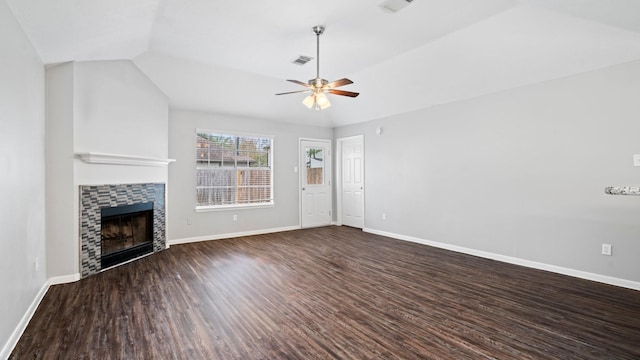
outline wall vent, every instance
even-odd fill
[[[401,10],[410,4],[413,0],[386,0],[378,6],[385,11],[391,13],[395,13]]]
[[[300,55],[299,57],[292,61],[293,64],[300,65],[300,66],[304,65],[313,59],[312,57]]]

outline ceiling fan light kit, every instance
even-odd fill
[[[315,93],[308,96],[303,100],[303,104],[310,109],[313,107],[316,110],[323,110],[331,106],[331,105],[327,97],[323,92],[318,92],[320,93]]]
[[[308,92],[312,93],[303,100],[304,105],[311,109],[312,108],[318,111],[323,110],[331,106],[329,99],[326,95],[327,93],[337,95],[351,97],[357,97],[359,93],[341,90],[336,90],[335,88],[354,83],[350,80],[345,78],[334,81],[330,83],[326,80],[321,78],[319,74],[319,36],[324,33],[325,27],[321,25],[317,25],[312,28],[312,30],[316,36],[316,48],[317,52],[316,63],[316,78],[310,80],[306,83],[296,80],[286,80],[302,86],[307,87],[307,90],[302,90],[275,94],[279,95]]]

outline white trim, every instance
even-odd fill
[[[17,344],[19,340],[22,335],[40,303],[46,294],[50,286],[50,282],[46,281],[41,288],[14,330],[2,349],[0,353],[0,359],[8,359],[11,353]]]
[[[329,139],[313,138],[303,137],[299,137],[299,142],[300,140],[311,141],[323,142],[327,142],[331,143],[332,141],[333,140]],[[301,151],[301,148],[300,149]]]
[[[148,252],[150,253],[143,254],[136,257],[132,259],[127,260],[105,268],[101,268],[99,272],[104,272],[135,261],[140,259],[154,254],[158,252]]]
[[[640,282],[587,272],[569,268],[532,261],[469,248],[438,242],[422,239],[410,236],[402,235],[370,228],[364,228],[363,231],[400,240],[412,242],[435,247],[461,253],[503,262],[546,271],[607,284],[636,290],[640,290]]]
[[[23,316],[0,352],[0,359],[7,359],[17,344],[38,307],[51,286],[61,284],[74,282],[80,280],[80,274],[76,272],[76,274],[54,277],[48,279],[43,285],[35,297],[27,310]]]
[[[244,204],[222,205],[200,206],[196,206],[194,210],[196,212],[210,212],[230,210],[254,209],[259,208],[271,208],[275,207],[275,203],[273,202],[265,203]]]
[[[49,281],[49,285],[55,285],[69,283],[77,281],[79,281],[81,277],[79,273],[74,274],[49,278],[48,283]]]
[[[218,134],[221,135],[239,136],[248,137],[254,137],[269,138],[274,141],[276,135],[272,135],[256,133],[237,131],[220,130],[212,129],[200,128],[196,128],[195,133],[196,137],[198,133]]]
[[[76,153],[76,156],[81,160],[87,163],[94,164],[128,165],[143,166],[166,166],[170,163],[176,161],[175,159],[167,159],[135,156],[115,154],[89,152],[87,153]]]
[[[336,140],[336,150],[334,155],[335,159],[335,176],[334,181],[336,192],[336,209],[335,207],[336,220],[332,222],[333,225],[342,226],[342,161],[342,145],[346,138],[340,138]]]
[[[14,349],[42,300],[48,291],[49,287],[55,285],[79,281],[81,278],[79,273],[74,274],[54,277],[48,279],[43,285],[9,338],[0,352],[0,359],[8,359],[11,353]],[[178,239],[167,242],[167,248],[172,245],[203,241],[254,235],[299,230],[301,226],[293,226],[260,230],[207,236],[192,238]],[[133,261],[140,258],[130,260]]]
[[[542,270],[598,282],[640,291],[640,282],[633,281],[597,274],[526,260],[454,245],[431,241],[409,236],[368,228],[363,228],[364,232],[375,234],[395,239],[417,243],[461,253]],[[74,282],[80,280],[80,273],[70,275],[53,277],[46,281],[34,299],[0,352],[0,359],[7,359],[15,347],[40,303],[52,285]],[[299,230],[300,226],[285,227],[242,232],[206,236],[171,240],[167,242],[168,246],[173,245],[204,241],[281,232]]]
[[[176,239],[168,241],[169,246],[174,245],[182,244],[205,241],[214,240],[218,240],[239,237],[257,235],[289,231],[295,230],[299,230],[301,226],[297,225],[298,226],[292,226],[276,228],[256,230],[241,232],[211,235],[188,238]]]

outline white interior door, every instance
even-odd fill
[[[330,147],[330,141],[300,140],[300,162],[301,190],[300,194],[301,202],[301,227],[304,228],[331,225],[331,176],[330,172],[331,166]]]
[[[364,224],[364,163],[363,140],[362,136],[358,136],[341,141],[341,173],[340,177],[341,185],[341,223],[345,225],[359,228],[363,228]]]

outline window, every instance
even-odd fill
[[[197,199],[196,210],[214,209],[229,207],[269,205],[273,205],[273,191],[272,154],[273,138],[261,136],[252,136],[197,130],[195,143],[196,151],[196,187]]]
[[[306,165],[307,185],[324,185],[324,159],[323,148],[305,148],[306,158]]]

